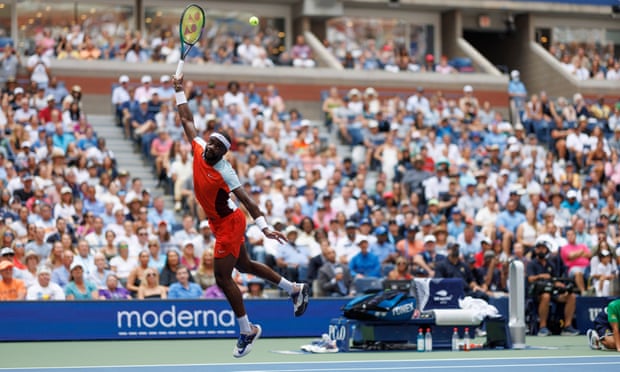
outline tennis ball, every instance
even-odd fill
[[[257,26],[259,24],[259,20],[258,17],[254,16],[253,16],[249,18],[249,21],[250,25],[255,26]]]

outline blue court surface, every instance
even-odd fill
[[[419,371],[427,370],[432,371],[452,371],[460,369],[475,370],[500,370],[504,372],[514,372],[527,368],[528,372],[537,371],[582,371],[590,368],[607,371],[620,370],[620,355],[609,354],[597,356],[559,357],[482,358],[450,359],[402,360],[327,361],[272,363],[274,362],[254,363],[232,363],[177,365],[157,365],[93,367],[80,366],[70,367],[0,369],[0,371],[23,371],[64,372],[87,371],[100,372],[119,371],[124,372],[169,371],[192,372],[205,371],[222,372],[227,371],[261,372],[272,371],[278,372],[343,371],[406,371],[410,370]]]

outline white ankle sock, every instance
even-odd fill
[[[252,333],[252,331],[249,320],[247,314],[243,316],[238,318],[237,319],[240,329],[240,333],[244,334],[248,334]]]
[[[291,282],[286,279],[287,278],[282,277],[280,282],[278,283],[278,287],[284,290],[290,295],[294,293],[294,283]]]

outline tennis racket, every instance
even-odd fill
[[[175,76],[179,77],[182,72],[185,57],[191,49],[200,39],[204,29],[206,19],[204,10],[199,6],[195,4],[189,4],[184,10],[181,15],[179,26],[179,32],[181,44],[181,57],[177,67]]]

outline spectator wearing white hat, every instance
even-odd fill
[[[423,249],[420,253],[416,254],[413,258],[414,271],[418,273],[424,273],[430,277],[435,277],[435,272],[436,264],[441,261],[445,260],[446,256],[442,254],[436,253],[436,239],[434,235],[429,234],[423,237]]]
[[[111,101],[112,105],[114,105],[117,119],[117,124],[120,125],[124,117],[129,114],[131,99],[129,92],[129,84],[130,78],[126,75],[120,75],[118,82],[120,84],[113,89]]]
[[[165,105],[171,102],[175,92],[171,82],[171,79],[169,75],[162,75],[160,78],[160,82],[161,86],[157,90],[159,98]]]
[[[471,85],[464,85],[463,92],[464,96],[459,99],[459,107],[466,117],[469,115],[473,115],[475,117],[480,107],[479,103],[477,99],[473,94],[474,90]]]
[[[98,299],[98,290],[94,283],[87,280],[85,274],[83,265],[78,262],[73,262],[70,267],[70,275],[69,282],[65,288],[66,300],[81,300]]]
[[[361,92],[356,88],[354,88],[349,91],[347,95],[348,99],[347,108],[351,115],[355,115],[362,114],[364,110],[364,103],[362,99]]]
[[[149,75],[143,75],[141,78],[141,86],[137,87],[134,93],[134,98],[133,96],[134,101],[139,102],[144,99],[150,100],[152,95],[157,89],[151,85],[152,81],[152,77]]]
[[[613,261],[613,257],[610,251],[606,249],[602,249],[598,254],[599,261],[591,270],[590,276],[593,280],[592,285],[595,291],[597,297],[603,297],[610,296],[611,292],[610,290],[612,281],[618,277],[617,265]]]
[[[381,108],[381,104],[378,93],[375,88],[371,87],[367,87],[364,92],[364,99],[368,107],[367,112],[375,115],[379,112]]]
[[[515,108],[518,110],[519,117],[519,121],[521,120],[524,110],[525,106],[525,102],[527,98],[527,91],[525,86],[520,79],[520,72],[517,70],[512,70],[510,74],[511,79],[510,79],[508,87],[508,93],[509,97],[514,103]]]
[[[199,225],[199,234],[194,240],[194,247],[196,256],[202,257],[204,251],[211,249],[212,250],[215,243],[215,239],[210,228],[208,220],[202,220]]]
[[[299,245],[296,243],[299,233],[298,229],[293,225],[289,225],[284,232],[288,240],[286,244],[280,246],[280,248],[275,256],[277,265],[280,269],[287,277],[296,282],[306,280],[309,262],[312,257],[308,247],[303,245]]]

